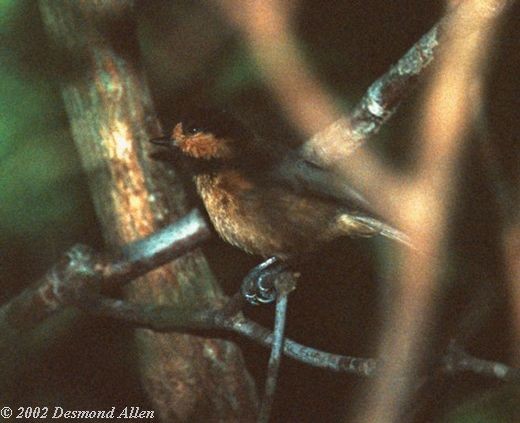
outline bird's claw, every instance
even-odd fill
[[[248,302],[254,305],[267,304],[275,301],[277,294],[272,280],[268,280],[264,277],[260,276],[258,279],[250,278],[246,278],[241,288],[242,293]]]
[[[241,292],[248,302],[254,305],[267,304],[276,300],[277,294],[275,286],[275,281],[281,274],[287,270],[287,265],[279,261],[275,258],[270,258],[253,269],[245,278],[241,287]]]

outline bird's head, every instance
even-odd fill
[[[205,110],[200,110],[178,122],[173,129],[171,135],[150,140],[155,144],[166,147],[173,151],[196,161],[208,162],[231,162],[241,158],[249,142],[248,137],[254,137],[243,124],[225,113]]]

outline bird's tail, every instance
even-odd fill
[[[361,215],[342,215],[339,219],[338,224],[344,225],[347,233],[354,233],[361,236],[368,236],[381,235],[393,240],[410,248],[415,250],[419,250],[413,243],[408,235],[386,223],[383,222],[375,218]],[[352,231],[352,226],[356,226],[356,231]],[[346,229],[348,224],[350,230]]]

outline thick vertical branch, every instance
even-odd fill
[[[149,160],[146,141],[159,133],[147,85],[136,63],[136,44],[132,16],[132,2],[75,2],[42,0],[40,4],[43,18],[55,47],[63,50],[65,63],[71,64],[71,68],[62,78],[62,92],[74,139],[89,179],[91,193],[107,244],[111,246],[119,246],[145,236],[156,230],[161,223],[177,218],[187,211],[184,197],[179,182],[173,174],[160,173],[159,165]],[[143,383],[155,407],[164,421],[248,420],[253,417],[256,407],[256,398],[251,378],[247,373],[239,350],[232,343],[178,334],[159,334],[140,329],[135,335],[139,346]],[[221,293],[201,252],[195,252],[132,283],[127,291],[128,298],[144,303],[157,303],[198,307],[218,301]]]

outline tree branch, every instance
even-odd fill
[[[277,342],[274,333],[244,316],[241,311],[247,303],[240,292],[219,305],[209,305],[202,309],[176,307],[153,304],[143,305],[103,296],[99,291],[104,284],[89,278],[75,283],[74,289],[68,288],[62,305],[74,305],[89,315],[111,318],[137,326],[150,329],[158,332],[214,330],[226,330],[246,337],[266,347],[272,347]],[[298,343],[290,339],[285,339],[283,345],[283,353],[291,358],[314,367],[371,378],[376,375],[382,364],[375,359],[344,356],[318,350]],[[478,375],[490,377],[505,381],[520,381],[520,369],[511,367],[499,362],[484,360],[471,355],[453,341],[449,346],[441,362],[441,369],[445,374],[454,375],[460,372],[469,371]],[[388,363],[396,359],[392,357],[386,357],[384,361]],[[59,282],[65,287],[65,281]]]
[[[52,267],[43,278],[32,287],[28,288],[0,309],[0,315],[6,319],[0,325],[8,324],[14,329],[22,330],[31,328],[65,306],[77,303],[72,299],[83,301],[84,285],[94,286],[98,289],[120,286],[150,271],[183,255],[190,251],[211,235],[209,227],[198,210],[193,210],[183,218],[143,239],[126,245],[117,253],[110,257],[96,253],[87,246],[77,245],[64,254],[62,260]]]
[[[54,48],[62,53],[65,70],[60,77],[62,93],[73,137],[89,181],[90,190],[105,240],[109,248],[115,249],[150,235],[166,222],[173,221],[187,213],[186,197],[177,175],[149,157],[151,150],[148,140],[160,133],[147,84],[139,60],[132,1],[74,2],[59,0],[40,0],[40,6],[44,22]],[[239,349],[228,341],[205,339],[185,334],[156,334],[149,331],[136,331],[142,383],[160,419],[182,421],[215,419],[228,420],[251,419],[257,412],[257,399],[252,379],[246,370]],[[200,251],[193,251],[169,265],[160,267],[125,286],[125,297],[139,302],[168,304],[181,307],[196,307],[220,301],[222,293]]]
[[[291,271],[281,274],[275,283],[276,295],[275,323],[273,333],[273,339],[264,390],[264,395],[260,407],[258,419],[258,423],[268,423],[274,401],[279,372],[285,339],[285,331],[288,297],[290,293],[296,288],[296,279]]]
[[[459,372],[471,372],[476,374],[493,378],[505,381],[520,381],[520,369],[510,367],[502,363],[498,362],[481,359],[473,356],[468,353],[453,341],[449,346],[446,354],[443,360],[443,369],[445,373],[454,375]]]

